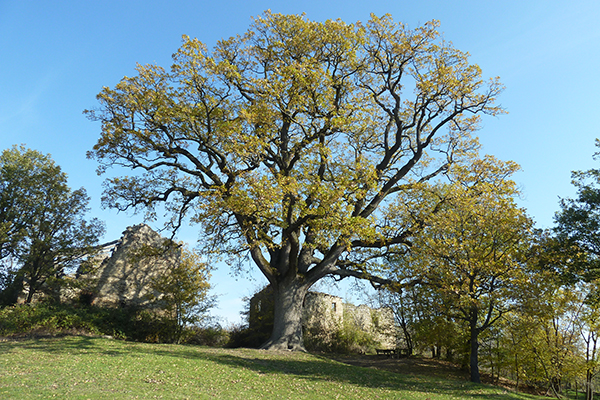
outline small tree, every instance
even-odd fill
[[[85,258],[93,255],[96,250],[95,246],[104,231],[104,225],[96,219],[85,221],[84,216],[88,209],[89,198],[83,188],[73,191],[67,186],[67,177],[50,157],[33,150],[16,147],[4,151],[0,157],[0,231],[0,253],[4,259],[11,256],[16,262],[18,269],[16,282],[24,281],[27,291],[26,302],[30,303],[35,294],[44,288],[50,290],[57,289],[54,284],[60,283],[65,268],[74,267]]]
[[[537,370],[542,373],[542,377],[546,382],[548,391],[559,397],[565,383],[570,379],[580,375],[581,365],[584,360],[579,351],[581,345],[578,329],[578,325],[583,312],[582,293],[574,288],[558,286],[552,292],[552,297],[539,300],[543,311],[538,314],[537,322],[540,329],[528,333],[530,349],[534,354],[537,362]]]
[[[211,268],[202,260],[198,254],[180,243],[178,248],[170,251],[180,251],[180,256],[177,263],[173,265],[168,272],[155,277],[150,285],[153,290],[149,295],[150,299],[155,301],[159,307],[165,311],[167,317],[175,322],[176,326],[175,339],[178,344],[181,339],[184,329],[187,325],[197,323],[206,318],[208,310],[214,305],[214,298],[208,295],[210,287],[209,281]]]
[[[600,298],[598,284],[600,280],[600,169],[595,168],[585,171],[572,171],[572,182],[577,189],[577,196],[573,199],[561,199],[560,204],[561,210],[556,213],[555,219],[556,225],[553,230],[555,247],[564,254],[560,271],[561,277],[573,285],[579,284],[579,288],[588,291],[581,317],[579,321],[581,338],[585,346],[586,392],[586,399],[593,399],[593,379],[597,372],[598,354],[598,331],[600,327],[598,304]],[[593,154],[596,160],[600,159],[600,151]],[[600,140],[596,139],[595,146],[600,148]]]
[[[584,345],[585,361],[585,382],[586,400],[593,400],[594,396],[594,379],[598,373],[600,358],[600,345],[599,341],[600,335],[600,300],[599,298],[600,290],[599,286],[600,282],[596,281],[586,285],[582,288],[586,295],[582,312],[581,317],[578,322],[578,330]]]
[[[407,349],[409,356],[415,352],[422,353],[431,349],[432,356],[438,358],[442,357],[442,350],[445,351],[445,359],[453,361],[464,352],[463,345],[464,331],[449,317],[446,309],[447,305],[442,303],[434,289],[421,285],[416,285],[411,287],[404,288],[400,291],[389,290],[378,293],[378,302],[380,306],[389,307],[393,311],[396,323],[400,330],[399,345]]]
[[[516,184],[508,178],[517,170],[518,166],[511,162],[501,162],[488,155],[484,160],[474,160],[470,167],[454,167],[448,172],[452,185],[441,185],[424,190],[423,199],[437,197],[441,199],[433,213],[424,220],[422,233],[415,235],[411,251],[398,263],[400,279],[409,278],[435,291],[436,306],[449,317],[465,324],[469,335],[471,381],[480,383],[479,362],[479,335],[491,326],[514,305],[520,294],[519,287],[526,282],[526,275],[521,256],[529,244],[529,236],[532,223],[523,210],[515,206]]]

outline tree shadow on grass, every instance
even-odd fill
[[[270,375],[274,377],[288,375],[311,382],[324,382],[382,389],[397,392],[399,397],[406,391],[430,394],[457,396],[462,398],[512,400],[525,398],[522,394],[517,395],[497,388],[495,392],[484,385],[479,385],[464,381],[424,375],[408,374],[400,374],[377,369],[348,365],[323,356],[303,353],[280,352],[246,349],[231,349],[211,348],[187,345],[161,345],[115,341],[92,337],[78,336],[74,337],[0,342],[0,353],[9,351],[14,348],[25,348],[57,354],[72,353],[82,351],[117,357],[135,355],[140,356],[147,355],[169,358],[208,361],[235,369],[244,369],[255,372],[259,376]]]
[[[476,384],[463,380],[416,374],[400,374],[373,368],[368,368],[350,365],[337,361],[325,356],[305,353],[297,353],[281,351],[277,352],[251,349],[231,349],[211,348],[187,345],[165,345],[160,349],[141,347],[136,347],[133,351],[166,357],[192,359],[200,359],[213,362],[236,369],[247,369],[255,372],[260,375],[292,375],[298,378],[316,382],[320,381],[354,385],[370,388],[380,388],[398,392],[407,391],[462,396],[469,398],[511,400],[529,397],[533,399],[538,397],[512,393],[498,388],[493,394],[489,386]]]
[[[61,354],[82,351],[82,350],[112,355],[117,355],[126,352],[117,349],[113,350],[107,350],[105,346],[100,346],[97,340],[107,340],[94,336],[83,335],[75,336],[64,334],[60,335],[39,335],[41,336],[32,335],[28,337],[18,338],[0,338],[0,353],[4,352],[6,353],[16,348],[29,349],[48,353]]]
[[[529,397],[533,399],[538,397],[512,393],[498,388],[494,394],[489,386],[476,384],[463,380],[443,378],[439,376],[432,376],[413,374],[400,374],[382,370],[349,365],[341,362],[335,361],[325,356],[284,352],[271,352],[260,350],[245,349],[216,351],[212,349],[185,347],[172,353],[168,351],[162,354],[166,356],[193,358],[202,358],[234,368],[244,368],[252,370],[260,374],[277,374],[293,375],[299,378],[315,382],[319,381],[355,385],[370,388],[379,388],[398,392],[400,396],[403,391],[419,392],[425,394],[439,394],[469,398],[511,400]]]

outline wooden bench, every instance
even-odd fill
[[[398,358],[403,357],[408,357],[409,355],[409,350],[404,348],[397,348],[395,349],[376,349],[377,356],[378,355],[385,355],[389,357],[394,357]]]
[[[397,350],[395,349],[376,349],[377,356],[378,355],[386,355],[389,357],[393,356],[397,354]]]

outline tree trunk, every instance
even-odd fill
[[[296,278],[289,282],[283,282],[277,283],[273,289],[274,301],[274,324],[272,334],[270,338],[261,348],[271,350],[296,350],[305,351],[302,334],[302,310],[305,297],[310,285],[301,282]]]
[[[586,385],[585,389],[586,391],[585,400],[593,400],[594,395],[593,386],[593,376],[592,372],[588,369],[586,372]]]
[[[471,382],[481,383],[481,381],[478,363],[478,351],[479,347],[478,338],[479,331],[476,326],[477,320],[475,319],[474,321],[470,321],[470,374]]]
[[[519,390],[520,377],[519,370],[518,355],[519,354],[515,353],[515,362],[516,380],[515,391],[518,392]]]
[[[402,306],[400,306],[400,309],[398,317],[399,323],[403,332],[404,338],[408,353],[408,357],[413,355],[413,343],[411,334],[409,330],[407,321],[406,320],[404,311]]]
[[[25,302],[26,304],[30,304],[32,302],[34,294],[35,294],[36,290],[34,289],[37,285],[37,281],[38,280],[33,277],[29,280],[28,291],[27,296]]]

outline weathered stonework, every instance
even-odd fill
[[[303,307],[302,322],[304,331],[313,332],[317,331],[329,336],[342,327],[348,317],[352,320],[346,322],[366,333],[370,334],[373,339],[379,343],[382,348],[396,348],[397,333],[392,309],[386,308],[373,309],[365,305],[355,306],[344,302],[340,297],[318,292],[310,292],[306,295]],[[273,307],[272,295],[269,285],[250,299],[249,324],[251,329],[260,329],[259,326],[265,321],[272,321]]]
[[[305,329],[310,329],[314,327],[325,330],[333,330],[338,329],[346,322],[360,330],[367,333],[384,348],[395,348],[397,335],[393,313],[391,309],[387,308],[383,308],[373,309],[364,304],[357,306],[343,302],[342,298],[323,293],[315,292],[309,292],[306,297],[303,312],[303,325]],[[345,320],[349,318],[351,321]]]
[[[364,305],[355,306],[351,304],[345,304],[345,313],[354,319],[354,323],[362,330],[371,334],[374,340],[380,343],[381,347],[391,349],[397,347],[397,333],[393,311],[389,308],[380,308],[374,309]]]
[[[306,295],[303,307],[302,323],[305,330],[313,328],[331,332],[339,328],[344,323],[344,304],[340,297],[318,292],[310,292]]]
[[[86,277],[92,282],[90,286],[93,305],[105,307],[133,306],[140,307],[151,307],[157,303],[149,298],[160,298],[160,294],[153,291],[152,286],[153,279],[163,274],[167,274],[172,266],[179,262],[180,253],[179,249],[171,249],[156,255],[147,254],[153,249],[160,249],[166,240],[147,225],[141,224],[127,228],[120,240],[106,245],[103,250],[104,256],[99,263],[98,268]]]

